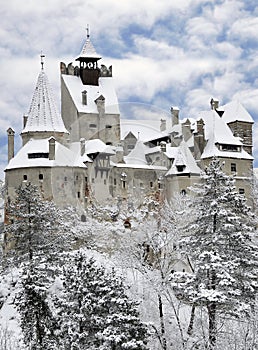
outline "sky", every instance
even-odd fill
[[[91,40],[96,50],[102,57],[102,63],[108,66],[112,64],[118,98],[123,112],[125,105],[133,106],[130,111],[141,118],[160,118],[160,113],[168,114],[172,105],[180,108],[180,118],[193,117],[198,111],[210,109],[210,98],[217,98],[222,105],[236,99],[240,101],[258,125],[258,7],[257,0],[140,0],[25,0],[1,1],[0,14],[1,18],[0,29],[0,178],[4,178],[3,171],[7,163],[7,141],[6,130],[11,126],[16,132],[15,142],[17,151],[21,144],[19,135],[22,129],[22,116],[28,112],[40,69],[40,55],[42,51],[46,57],[44,66],[53,90],[57,105],[60,109],[60,80],[59,65],[61,61],[68,63],[74,61],[80,52],[86,37],[86,28],[89,24]],[[258,137],[258,126],[254,124],[254,142]],[[255,145],[254,156],[258,160],[258,141]]]

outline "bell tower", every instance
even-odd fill
[[[79,61],[79,74],[82,81],[83,85],[91,85],[98,86],[99,84],[100,70],[98,67],[98,62],[101,58],[96,52],[90,40],[89,27],[87,27],[87,36],[86,41],[79,56],[79,57],[76,58],[76,61]]]

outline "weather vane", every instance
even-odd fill
[[[87,34],[87,38],[91,37],[90,36],[89,29],[89,24],[87,24],[86,30]]]
[[[45,54],[44,56],[41,50],[41,56],[40,54],[41,60],[41,68],[43,71],[44,67],[44,60],[43,59],[45,58]]]

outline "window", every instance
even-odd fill
[[[231,163],[231,172],[236,172],[236,163]]]
[[[114,181],[114,186],[116,186],[117,182],[115,178]]]
[[[96,128],[97,126],[97,125],[92,123],[88,125],[90,126],[88,127],[92,128]]]
[[[126,181],[122,181],[122,188],[125,188],[126,186]]]
[[[86,222],[86,217],[83,213],[81,216],[81,220],[82,222]]]
[[[239,188],[239,194],[240,194],[244,195],[245,193],[245,189],[241,188]]]
[[[67,177],[65,175],[64,180],[66,183],[67,181]]]
[[[112,125],[106,125],[106,129],[111,129],[112,127]]]
[[[182,196],[186,195],[186,190],[184,189],[182,189],[180,193],[181,193]]]
[[[107,182],[105,178],[104,180],[104,184],[105,186]]]
[[[92,177],[92,183],[96,182],[95,181],[94,177],[93,179]]]
[[[39,174],[39,180],[43,180],[43,174]]]
[[[88,183],[88,177],[85,177],[85,182]]]
[[[176,165],[177,171],[179,172],[183,172],[184,168],[185,170],[185,165]]]
[[[134,145],[129,145],[128,144],[127,149],[130,150],[134,149]]]
[[[106,145],[112,145],[112,142],[106,142]]]
[[[151,180],[150,184],[150,188],[153,188],[153,182]]]
[[[224,151],[231,151],[235,152],[239,151],[239,147],[235,145],[223,144],[221,146],[221,150]]]
[[[80,198],[81,195],[80,192],[77,192],[77,198]]]
[[[23,175],[23,180],[26,181],[27,179],[27,175]]]
[[[30,159],[43,158],[47,158],[45,159],[49,158],[49,153],[28,153],[28,158]]]

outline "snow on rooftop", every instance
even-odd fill
[[[239,121],[253,123],[254,121],[250,114],[247,111],[239,101],[235,100],[219,108],[220,111],[224,111],[222,118],[225,123],[230,123],[235,121]]]
[[[172,175],[189,174],[195,174],[199,175],[201,171],[202,170],[198,167],[194,158],[185,141],[182,141],[178,148],[177,153],[175,156],[175,159],[171,167],[167,173],[166,172],[166,176]],[[178,166],[182,166],[184,167],[182,171],[179,171]]]
[[[131,132],[135,137],[137,140],[138,138],[142,141],[145,142],[169,136],[169,135],[166,131],[162,132],[160,130],[160,120],[149,120],[121,119],[121,139],[124,140],[127,135]]]
[[[211,111],[204,111],[199,113],[198,118],[198,119],[202,119],[204,121],[205,135],[206,140],[213,139],[214,143],[225,144],[240,145],[238,146],[242,145],[242,144],[238,137],[233,136],[231,129],[228,126],[223,119],[219,116],[217,112],[213,110],[209,110]]]
[[[146,158],[145,156],[147,149],[150,149],[145,145],[144,145],[142,141],[138,140],[133,150],[126,156],[124,158],[126,164],[147,164]]]
[[[117,96],[115,91],[113,77],[99,77],[99,86],[87,85],[83,85],[81,78],[76,76],[70,75],[61,75],[64,83],[68,90],[77,109],[81,113],[98,113],[97,106],[95,101],[99,96],[103,95],[105,99],[105,110],[107,114],[120,114]],[[86,90],[87,92],[87,105],[82,105],[82,92]]]
[[[60,114],[57,111],[53,95],[47,76],[43,70],[41,70],[40,74],[39,74],[35,90],[33,95],[32,100],[28,114],[28,119],[25,127],[21,133],[39,131],[52,131],[56,132],[69,133],[65,128],[63,121]]]
[[[102,153],[102,154],[115,155],[115,151],[114,151],[112,146],[108,145],[105,144],[102,140],[98,139],[93,139],[85,142],[85,154]]]
[[[80,55],[76,58],[78,61],[78,58],[93,58],[100,59],[101,57],[102,56],[98,55],[89,37],[88,37],[85,42],[81,51]]]
[[[55,144],[55,160],[50,160],[47,158],[37,157],[33,158],[29,158],[28,154],[34,154],[35,156],[38,154],[49,154],[49,143],[47,139],[36,140],[32,139],[28,141],[10,161],[5,170],[18,169],[16,168],[43,167],[58,167],[62,166],[73,167],[78,167],[87,168],[74,152],[69,149],[56,141]]]

